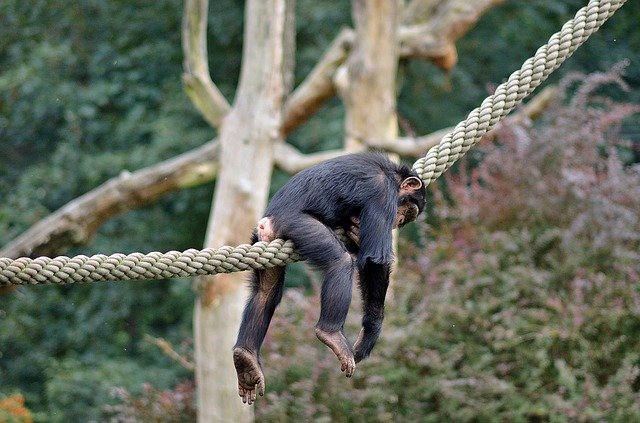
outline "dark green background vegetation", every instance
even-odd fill
[[[470,204],[463,193],[470,180],[450,178],[434,195],[437,205],[413,237],[420,248],[404,247],[403,284],[394,301],[381,345],[348,387],[311,338],[297,347],[293,341],[311,328],[315,299],[291,290],[268,346],[269,396],[257,406],[264,420],[301,419],[330,415],[337,419],[397,421],[416,417],[421,421],[536,421],[563,421],[568,415],[582,421],[630,421],[639,419],[640,284],[638,176],[632,165],[640,160],[640,119],[637,114],[617,123],[625,113],[608,105],[582,104],[556,108],[536,129],[521,129],[534,147],[518,164],[501,171],[516,131],[503,133],[503,150],[486,147],[471,154],[474,167],[484,157],[485,182]],[[90,0],[73,2],[4,0],[0,2],[0,246],[43,217],[123,170],[136,170],[197,146],[215,135],[190,104],[182,89],[180,33],[182,2],[175,0]],[[172,389],[192,376],[143,338],[145,333],[164,338],[189,357],[193,295],[189,280],[24,288],[0,299],[0,396],[21,392],[39,420],[58,422],[104,420],[106,404],[130,404],[114,412],[151,420],[138,396],[157,402],[160,393],[142,385],[149,381],[156,389]],[[419,135],[456,123],[583,5],[583,0],[512,1],[491,11],[458,43],[460,62],[448,75],[418,61],[400,63],[399,113]],[[202,245],[213,185],[171,194],[153,206],[125,214],[103,225],[92,244],[68,254],[84,254],[197,248]],[[606,87],[595,92],[624,103],[640,103],[640,7],[632,0],[551,78],[553,83],[570,72],[606,71],[625,58],[631,60],[624,77],[631,90]],[[211,77],[231,101],[239,73],[242,43],[242,1],[221,0],[210,2],[209,45]],[[297,81],[301,81],[342,26],[350,24],[350,3],[297,0]],[[337,99],[290,138],[305,153],[339,146],[343,135],[343,108]],[[589,127],[599,112],[612,116],[613,127]],[[554,161],[566,149],[588,159]],[[593,182],[583,174],[591,167],[607,177]],[[186,387],[182,384],[171,393],[178,409]],[[276,172],[273,186],[282,185],[287,176]],[[192,411],[185,407],[182,419],[188,421]],[[619,169],[609,162],[619,156]]]

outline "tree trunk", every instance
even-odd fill
[[[224,118],[219,136],[220,148],[220,164],[214,200],[204,246],[234,245],[248,242],[253,228],[261,216],[267,201],[273,164],[273,146],[279,135],[285,86],[285,33],[293,29],[293,25],[285,25],[288,0],[247,0],[245,15],[245,31],[242,72],[235,102],[229,114]],[[242,403],[237,392],[237,383],[231,352],[237,332],[246,295],[246,274],[235,273],[202,278],[197,281],[198,296],[194,314],[194,332],[197,368],[196,377],[198,388],[199,422],[244,422],[253,420],[252,408]]]
[[[401,4],[399,0],[354,0],[352,10],[356,33],[356,37],[347,65],[347,88],[344,94],[346,113],[346,147],[350,150],[360,150],[365,148],[365,144],[373,146],[382,145],[384,140],[393,140],[397,139],[396,89],[395,85],[398,60],[398,32]]]
[[[397,139],[398,129],[396,110],[396,78],[399,55],[398,29],[400,24],[402,4],[401,0],[352,0],[352,11],[356,35],[347,64],[345,84],[342,89],[346,112],[345,133],[346,131],[345,148],[350,151],[360,151],[370,147],[382,147]],[[397,231],[393,231],[393,251],[397,253]],[[392,273],[391,288],[387,295],[392,297],[394,282]],[[391,155],[392,160],[400,160],[396,155]]]

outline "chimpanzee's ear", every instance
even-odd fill
[[[422,188],[423,187],[423,183],[419,178],[412,176],[411,176],[402,181],[401,185],[400,186],[400,190],[404,192],[414,192]]]

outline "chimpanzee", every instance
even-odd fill
[[[336,354],[347,377],[351,377],[355,369],[355,364],[369,355],[380,333],[383,318],[384,302],[389,280],[390,268],[393,261],[392,230],[414,220],[424,207],[425,195],[422,182],[416,173],[406,166],[393,163],[381,153],[362,153],[338,157],[300,172],[274,195],[251,241],[270,241],[276,237],[292,240],[299,254],[324,272],[321,294],[321,311],[314,333]],[[245,308],[233,356],[238,378],[239,394],[245,403],[253,403],[257,393],[264,396],[265,382],[260,362],[259,351],[275,309],[282,297],[285,271],[283,266],[253,272],[250,298]],[[363,303],[362,328],[353,348],[344,335],[343,328],[351,300],[352,281],[358,279]],[[343,242],[339,240],[334,230],[344,228],[358,244],[355,260]]]

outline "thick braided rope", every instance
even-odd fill
[[[135,253],[127,255],[123,254],[48,258],[49,257],[9,259],[0,257],[0,286],[27,284],[65,284],[69,283],[126,280],[159,279],[226,273],[285,265],[301,259],[295,252],[291,242],[278,239],[268,244],[260,242],[253,245],[227,246],[218,249],[190,250],[182,252],[173,251],[166,253],[153,252],[148,254]],[[568,22],[517,71],[476,109],[436,146],[429,150],[426,156],[415,163],[414,168],[427,185],[438,177],[463,155],[541,83],[617,10],[624,4],[627,0],[591,0],[586,7],[580,9],[574,18]]]
[[[448,169],[514,108],[554,71],[610,17],[624,4],[627,0],[591,0],[588,5],[580,9],[575,16],[564,25],[561,30],[553,35],[546,44],[538,49],[535,55],[527,60],[520,69],[511,74],[508,80],[497,88],[494,94],[486,98],[479,108],[474,109],[465,120],[461,122],[435,146],[430,149],[425,157],[418,160],[413,167],[427,186]]]
[[[85,256],[66,257],[62,256],[54,258],[40,257],[35,259],[25,258],[14,259],[0,258],[0,286],[27,284],[63,284],[83,282],[160,279],[227,273],[253,269],[259,269],[285,265],[301,259],[295,252],[292,242],[278,239],[270,243],[260,242],[253,245],[245,244],[235,247],[225,246],[218,249],[208,249],[200,250],[190,249],[182,252],[172,251],[164,253],[154,252],[146,254],[141,253]]]

